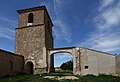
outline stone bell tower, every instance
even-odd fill
[[[16,27],[16,39],[15,50],[15,54],[18,54],[24,56],[25,64],[25,72],[28,73],[40,74],[41,73],[46,73],[48,68],[48,60],[47,49],[49,48],[53,48],[53,43],[52,28],[53,24],[51,20],[49,15],[45,6],[41,6],[37,7],[31,8],[19,10],[17,11],[19,14],[19,24],[17,29]],[[52,56],[51,58],[53,58]]]

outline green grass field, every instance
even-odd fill
[[[120,77],[113,76],[107,75],[103,75],[95,76],[91,75],[83,76],[84,77],[76,76],[80,79],[76,80],[63,80],[61,81],[57,80],[53,80],[44,78],[42,78],[48,74],[43,74],[42,76],[38,75],[21,75],[13,76],[5,78],[0,79],[0,82],[120,82]],[[63,73],[62,75],[57,73],[58,74],[55,73],[54,75],[53,73],[48,75],[63,76],[61,75],[66,76],[64,75],[68,75],[70,74]]]

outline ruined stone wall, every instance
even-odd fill
[[[81,74],[84,75],[91,74],[95,75],[104,74],[110,75],[111,74],[115,75],[115,57],[116,56],[112,55],[98,51],[93,50],[89,49],[82,49],[81,52]]]
[[[120,55],[119,55],[115,57],[116,63],[116,74],[120,76]]]
[[[2,50],[0,50],[0,77],[10,75],[15,75],[23,72],[24,60],[23,56],[16,55],[13,53]]]

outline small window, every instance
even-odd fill
[[[13,70],[13,63],[14,62],[10,61],[10,67],[11,73]]]
[[[29,13],[28,18],[28,23],[33,23],[33,13]]]
[[[50,22],[48,21],[47,20],[48,28],[50,28]]]
[[[88,66],[85,66],[85,69],[88,69]]]

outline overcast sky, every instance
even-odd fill
[[[99,50],[110,53],[115,54],[120,54],[120,0],[0,0],[0,49],[3,49],[12,52],[14,52],[15,28],[17,28],[18,24],[18,15],[16,11],[16,10],[33,7],[37,6],[46,5],[47,8],[50,16],[52,20],[54,25],[53,30],[54,43],[54,47],[63,47],[76,46],[85,47],[93,49]],[[59,55],[55,55],[56,62],[55,65],[56,66],[61,63],[61,61],[64,62],[70,59],[71,59],[71,55],[63,54],[57,54]],[[58,60],[56,59],[61,59],[60,61]]]

